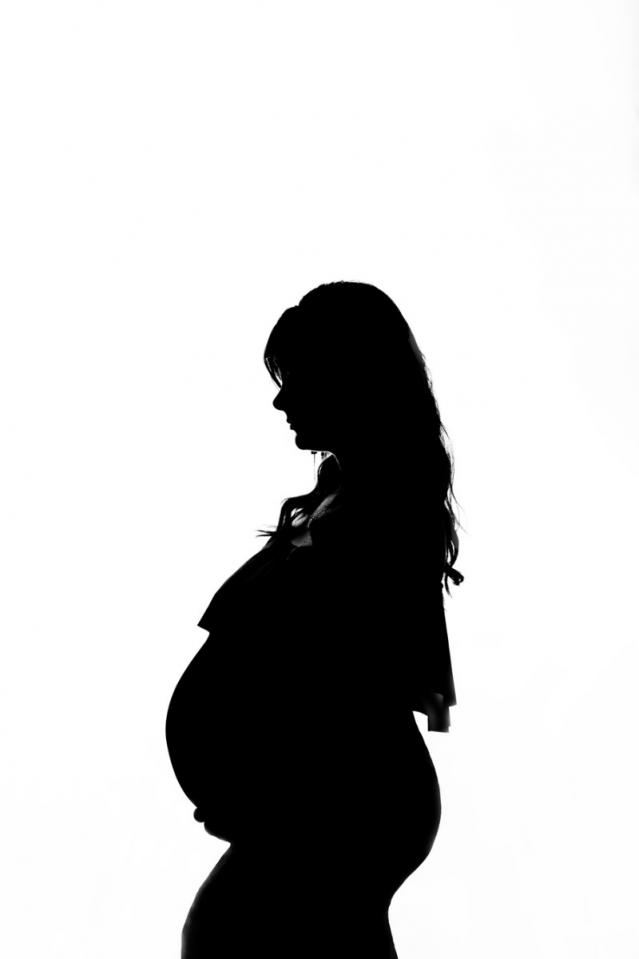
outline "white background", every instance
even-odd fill
[[[399,957],[629,958],[639,954],[636,900],[638,855],[636,542],[638,529],[637,265],[639,249],[637,7],[621,0],[378,2],[90,2],[6,2],[0,23],[2,299],[2,590],[1,739],[2,954],[53,959],[178,959],[181,928],[195,892],[228,844],[206,835],[172,774],[163,736],[172,689],[206,636],[196,623],[221,582],[264,543],[254,530],[275,523],[283,498],[312,488],[313,456],[296,448],[261,358],[267,336],[281,312],[318,283],[346,278],[374,283],[397,301],[424,352],[454,454],[462,530],[458,567],[467,580],[445,600],[458,699],[448,736],[423,730],[440,778],[444,817],[431,855],[396,894],[389,914]]]

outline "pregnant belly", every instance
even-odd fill
[[[201,811],[205,808],[207,812],[207,831],[230,842],[241,826],[241,786],[239,779],[240,758],[242,754],[242,730],[232,714],[238,710],[220,690],[222,676],[214,668],[212,652],[205,644],[196,655],[181,677],[172,695],[166,715],[165,734],[170,761],[179,786],[196,808],[196,814],[202,822]]]
[[[275,695],[267,681],[263,685],[268,695],[258,702],[257,694],[250,694],[245,677],[239,685],[232,677],[238,673],[220,669],[216,650],[206,643],[189,665],[177,684],[167,710],[165,733],[170,762],[180,787],[195,807],[194,818],[211,834],[230,842],[242,836],[253,835],[269,826],[272,830],[281,831],[282,796],[295,766],[295,749],[289,747],[282,733],[281,716],[268,700]]]
[[[170,760],[179,785],[195,807],[194,815],[208,833],[230,842],[293,846],[297,842],[365,844],[370,841],[399,842],[404,834],[413,845],[421,828],[423,846],[427,845],[438,811],[439,791],[435,770],[412,713],[381,715],[359,710],[334,721],[264,702],[249,710],[228,687],[215,694],[209,654],[203,646],[180,679],[170,701],[166,721],[166,737]]]

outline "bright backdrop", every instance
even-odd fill
[[[321,281],[352,278],[381,286],[399,305],[425,354],[455,457],[455,487],[464,527],[457,566],[467,579],[445,602],[458,698],[448,736],[423,730],[440,778],[444,815],[432,853],[397,893],[389,915],[400,958],[631,959],[639,954],[635,875],[639,858],[636,681],[639,664],[636,600],[639,245],[637,7],[623,0],[488,0],[484,2],[189,2],[8,0],[0,16],[2,341],[2,661],[0,665],[2,922],[0,948],[10,959],[179,959],[179,934],[193,895],[227,844],[206,835],[172,774],[164,738],[165,711],[179,676],[207,636],[195,624],[221,582],[263,544],[255,528],[275,522],[283,497],[311,489],[312,456],[296,448],[261,359],[267,335],[280,313]]]

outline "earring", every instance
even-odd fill
[[[317,473],[315,467],[316,460],[315,459],[317,451],[311,451],[313,456],[313,469],[314,485],[316,485],[317,481]]]

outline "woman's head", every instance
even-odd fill
[[[299,448],[330,450],[339,457],[338,448],[343,452],[369,447],[371,443],[387,446],[397,441],[407,422],[406,409],[423,373],[408,325],[392,300],[376,287],[364,283],[338,282],[320,286],[306,294],[297,305],[285,311],[271,333],[263,357],[271,375],[281,388],[272,405],[284,412],[295,430]]]
[[[442,531],[439,544],[442,573],[449,554],[451,565],[457,554],[456,520],[448,497],[452,495],[452,460],[444,445],[444,431],[424,358],[407,323],[394,302],[380,290],[370,284],[341,281],[321,285],[303,296],[299,303],[284,312],[271,331],[264,352],[264,363],[280,390],[272,404],[292,423],[298,448],[332,452],[320,463],[316,487],[310,494],[285,500],[276,532],[289,528],[294,508],[308,516],[328,493],[340,488],[348,474],[358,477],[358,496],[375,500],[378,514],[382,493],[395,523],[411,522],[418,530],[420,514]],[[464,578],[449,566],[447,574],[460,583]],[[408,507],[408,515],[401,517],[402,507]]]

